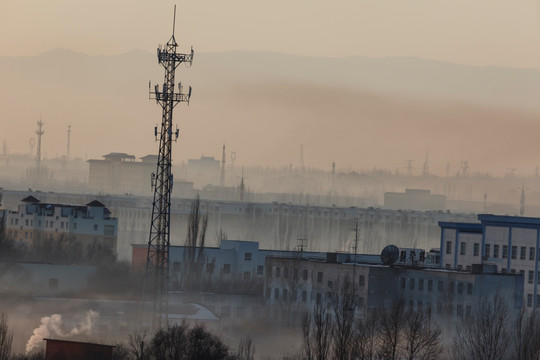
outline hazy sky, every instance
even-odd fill
[[[153,51],[157,42],[165,42],[171,30],[173,3],[178,5],[178,27],[182,40],[195,45],[198,52],[214,52],[232,50],[262,50],[312,56],[340,57],[353,55],[380,56],[411,56],[442,60],[473,65],[498,65],[518,67],[540,67],[540,28],[538,18],[538,0],[332,0],[274,0],[270,1],[250,0],[198,0],[180,1],[102,0],[84,1],[62,0],[0,0],[0,54],[10,56],[35,55],[54,48],[61,47],[92,54],[119,54],[136,48]]]

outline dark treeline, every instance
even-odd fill
[[[147,332],[137,331],[129,335],[125,342],[115,342],[113,350],[113,360],[253,360],[255,355],[255,348],[250,338],[240,340],[237,350],[233,350],[223,342],[221,338],[209,331],[202,325],[191,326],[185,322],[179,324],[172,325],[159,329],[150,337]],[[26,354],[12,354],[12,347],[13,333],[8,327],[6,314],[0,314],[0,360],[43,360],[45,356],[44,350],[40,349]]]
[[[303,339],[300,353],[295,357],[304,360],[393,360],[401,359],[418,360],[450,359],[517,360],[540,360],[540,323],[537,316],[533,313],[511,311],[501,296],[497,295],[489,299],[484,299],[476,304],[471,315],[456,321],[449,320],[439,324],[429,313],[408,308],[402,298],[389,306],[358,311],[354,291],[345,280],[339,292],[333,295],[332,301],[326,304],[318,302],[309,313],[304,315],[302,326]]]

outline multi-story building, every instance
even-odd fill
[[[441,222],[441,241],[440,245],[441,255],[441,267],[446,269],[467,270],[472,269],[475,264],[491,265],[496,267],[500,273],[521,274],[524,278],[524,291],[525,307],[532,309],[540,308],[540,295],[539,291],[540,277],[539,261],[540,227],[540,218],[490,215],[481,214],[477,216],[480,224]]]
[[[354,263],[344,263],[333,261],[316,261],[303,259],[267,257],[265,268],[266,273],[265,290],[266,303],[272,306],[273,318],[283,322],[301,318],[297,314],[308,310],[317,303],[323,302],[330,307],[347,278],[354,290],[358,306],[365,308],[374,308],[387,306],[401,298],[409,308],[426,312],[437,317],[461,318],[471,314],[473,308],[482,299],[499,293],[511,310],[520,310],[523,302],[523,276],[516,274],[503,274],[486,271],[471,272],[435,269],[438,264],[420,264],[423,266],[391,266],[379,264]]]
[[[141,157],[141,161],[135,161],[135,156],[123,153],[111,153],[103,156],[103,160],[95,159],[88,160],[89,166],[89,174],[88,183],[90,188],[96,191],[108,193],[125,194],[151,195],[151,174],[156,171],[157,155],[148,155]]]
[[[5,220],[7,234],[16,241],[30,245],[43,239],[56,240],[65,240],[74,241],[84,245],[99,243],[110,249],[115,253],[117,236],[118,220],[111,216],[111,212],[100,202],[95,200],[83,206],[48,203],[43,203],[32,195],[24,198],[16,211],[8,211]]]

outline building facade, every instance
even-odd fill
[[[17,242],[31,245],[41,240],[65,240],[77,242],[85,246],[98,243],[111,250],[115,254],[117,237],[118,220],[111,216],[111,212],[100,202],[95,200],[83,206],[43,203],[31,195],[22,200],[17,211],[10,211],[6,212],[5,225],[7,234]]]
[[[540,284],[539,254],[540,232],[540,218],[536,218],[513,216],[503,216],[482,214],[478,216],[479,224],[440,222],[441,232],[441,267],[448,269],[465,270],[472,269],[475,264],[495,267],[499,273],[520,274],[524,277],[524,296],[525,306],[530,309],[537,309],[540,305],[540,297],[538,285]]]
[[[283,321],[300,319],[299,314],[309,310],[316,304],[322,302],[330,308],[334,299],[340,292],[345,281],[349,281],[354,290],[359,308],[387,307],[402,298],[408,308],[426,312],[432,316],[443,318],[458,319],[471,314],[473,308],[481,299],[491,297],[499,293],[510,309],[518,311],[523,305],[523,276],[516,274],[482,273],[436,269],[435,267],[407,266],[387,266],[379,264],[351,263],[342,263],[330,261],[316,261],[305,259],[290,259],[267,257],[266,262],[265,300],[274,313],[273,318]]]
[[[102,157],[105,159],[92,159],[88,160],[89,166],[89,175],[88,182],[89,186],[92,190],[105,193],[149,195],[152,193],[151,184],[151,175],[156,171],[157,159],[157,155],[147,155],[139,159],[142,161],[136,161],[134,155],[122,153],[110,153]]]

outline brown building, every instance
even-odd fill
[[[112,358],[114,346],[63,340],[46,339],[46,345],[45,360],[111,360]]]

